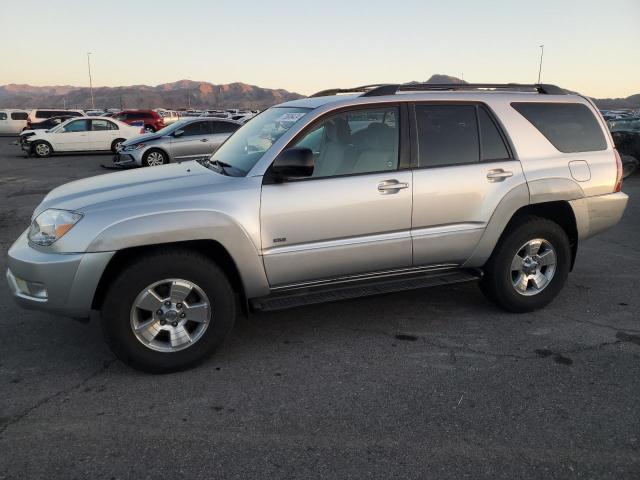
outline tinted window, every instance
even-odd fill
[[[315,165],[313,177],[325,177],[361,173],[388,171],[397,169],[399,146],[398,109],[394,108],[370,109],[347,112],[331,116],[315,127],[300,139],[294,146],[309,148],[314,152]]]
[[[93,131],[116,130],[118,129],[116,125],[110,121],[98,119],[99,120],[93,120],[91,121],[92,129]]]
[[[36,118],[49,118],[54,115],[52,111],[44,110],[37,110],[36,113]]]
[[[28,116],[29,115],[25,112],[12,112],[11,115],[11,119],[14,120],[27,120]]]
[[[71,122],[63,127],[64,131],[67,132],[83,132],[88,130],[88,121],[86,120],[77,120]]]
[[[419,166],[428,167],[475,163],[479,162],[480,156],[479,152],[478,129],[476,119],[476,108],[472,105],[419,105],[415,106],[417,127]]]
[[[182,129],[184,131],[183,136],[209,135],[210,133],[208,122],[198,121],[200,122],[194,122],[184,126]]]
[[[602,131],[594,115],[586,105],[573,103],[511,103],[513,107],[539,130],[555,148],[565,153],[606,150],[606,142]]]
[[[210,122],[213,129],[213,133],[231,133],[238,129],[240,125],[234,123],[228,122]]]
[[[7,120],[7,114],[4,112],[0,112],[0,120]]]
[[[502,137],[501,136],[497,127],[492,119],[484,108],[478,108],[478,116],[480,128],[480,132],[482,159],[483,161],[492,160],[506,159],[510,157],[506,146]]]

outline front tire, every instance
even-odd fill
[[[122,145],[126,140],[124,139],[118,138],[113,141],[111,145],[111,150],[115,155]]]
[[[152,149],[144,154],[142,161],[143,166],[149,167],[150,166],[160,166],[169,163],[167,154],[159,149]]]
[[[51,146],[48,142],[44,141],[36,141],[32,147],[32,151],[34,155],[40,158],[44,158],[48,157],[52,154],[53,150]]]
[[[547,305],[554,299],[563,287],[569,273],[571,262],[571,246],[566,232],[555,222],[536,216],[526,216],[517,220],[503,236],[484,268],[485,274],[480,285],[483,292],[487,297],[506,310],[518,313],[534,311]]]
[[[101,310],[102,326],[106,341],[116,356],[129,366],[150,373],[166,373],[185,369],[203,361],[222,344],[232,329],[236,315],[234,293],[226,276],[216,264],[207,257],[188,250],[160,249],[128,265],[114,280],[105,297]]]
[[[150,125],[145,125],[144,128],[145,133],[155,133],[155,128]]]

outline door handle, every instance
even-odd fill
[[[502,169],[494,169],[487,172],[486,178],[491,182],[500,182],[505,180],[505,179],[513,176],[513,172],[509,171],[506,171]]]
[[[208,142],[208,139],[204,138],[199,141],[203,142]]]
[[[401,189],[409,188],[409,184],[405,182],[399,182],[394,179],[391,180],[387,180],[380,182],[377,186],[379,193],[384,194],[393,194],[397,193]]]

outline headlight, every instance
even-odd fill
[[[35,218],[31,224],[28,236],[30,241],[38,245],[49,246],[65,234],[81,219],[83,215],[79,213],[71,211],[55,209],[47,209]]]
[[[127,151],[136,150],[143,148],[147,145],[143,143],[139,143],[137,144],[125,146],[123,150]]]

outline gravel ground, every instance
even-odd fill
[[[249,478],[486,479],[543,478],[616,479],[640,477],[640,294],[640,176],[634,176],[623,187],[632,199],[619,226],[581,245],[576,267],[561,295],[543,311],[521,315],[505,314],[483,298],[476,285],[468,284],[311,306],[239,319],[232,338],[218,354],[194,370],[165,376],[144,375],[118,362],[103,343],[99,326],[17,308],[5,283],[0,290],[0,479],[73,478]],[[22,158],[12,140],[0,138],[0,269],[6,269],[5,250],[28,224],[32,210],[51,188],[71,180],[108,172],[99,166],[112,162],[109,155],[55,157],[43,160]]]

